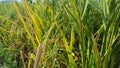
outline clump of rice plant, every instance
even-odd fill
[[[14,48],[19,50],[16,51],[20,52],[21,63],[23,64],[24,68],[26,67],[31,68],[34,66],[34,68],[42,67],[57,68],[112,68],[117,67],[120,65],[116,59],[116,54],[114,54],[120,51],[115,51],[117,46],[118,48],[120,44],[120,19],[119,21],[120,15],[120,9],[119,11],[120,5],[119,6],[120,2],[119,0],[45,0],[39,1],[41,0],[37,0],[34,2],[30,2],[22,0],[22,2],[18,4],[19,3],[14,2],[12,3],[15,8],[18,17],[15,20],[11,18],[6,20],[10,23],[11,30],[7,29],[10,27],[3,27],[1,24],[0,28],[0,32],[3,33],[7,32],[9,33],[5,35],[7,35],[9,39],[16,39],[12,41],[14,42],[8,40],[3,34],[1,34],[1,38],[8,46],[7,41],[11,43],[8,45],[13,45],[13,47],[10,49]],[[11,27],[13,26],[18,26],[16,27]],[[2,16],[1,19],[3,19]],[[12,31],[12,33],[9,32]]]

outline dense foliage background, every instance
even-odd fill
[[[22,2],[0,2],[0,65],[4,67],[5,68],[32,68],[38,63],[39,63],[39,67],[54,68],[108,68],[120,68],[120,54],[119,56],[120,50],[120,0],[36,0],[36,2],[32,2],[31,0],[22,0]],[[36,58],[40,58],[40,60],[36,60]],[[38,52],[40,52],[40,55],[38,55]],[[39,46],[41,47],[39,50]]]

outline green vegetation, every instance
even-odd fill
[[[120,50],[120,0],[43,0],[45,1],[37,0],[35,3],[22,0],[22,3],[10,2],[6,4],[4,3],[0,3],[0,64],[2,64],[4,68],[34,68],[32,67],[37,68],[37,67],[42,68],[42,67],[49,68],[116,68],[120,67],[120,54],[119,56]]]

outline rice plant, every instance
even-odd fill
[[[43,68],[41,67],[50,68],[116,68],[120,67],[120,62],[119,64],[120,59],[119,55],[117,55],[120,51],[118,47],[120,46],[120,15],[120,1],[118,0],[37,0],[34,2],[30,2],[26,0],[22,0],[22,2],[18,3],[13,0],[10,4],[14,9],[9,10],[13,12],[15,8],[15,12],[11,15],[3,16],[6,14],[2,13],[1,12],[0,19],[0,40],[8,47],[4,49],[11,52],[16,51],[17,52],[13,54],[18,54],[17,58],[21,59],[17,62],[23,63],[22,64],[22,68]],[[13,14],[16,13],[16,15]]]

